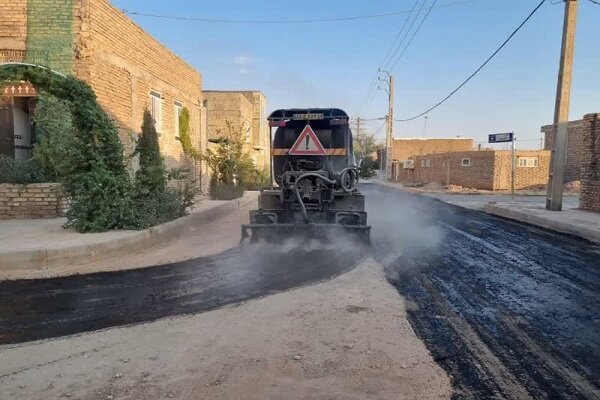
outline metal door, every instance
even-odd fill
[[[14,157],[14,134],[13,111],[12,98],[4,98],[0,97],[0,154],[12,158]]]

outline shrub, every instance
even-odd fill
[[[36,126],[36,137],[37,141],[33,151],[33,158],[41,168],[44,174],[49,180],[58,182],[63,180],[69,173],[71,167],[69,162],[72,158],[72,152],[75,146],[75,137],[71,113],[67,103],[58,99],[54,96],[43,94],[39,98],[34,115],[34,122]]]
[[[70,198],[71,205],[67,215],[68,225],[81,232],[144,228],[176,217],[185,212],[185,205],[190,204],[188,189],[183,195],[167,189],[167,174],[159,153],[155,129],[147,114],[144,119],[144,131],[154,132],[147,135],[142,134],[137,151],[140,157],[140,168],[133,182],[127,170],[117,127],[97,103],[95,93],[86,83],[73,77],[64,77],[36,67],[16,65],[0,65],[0,83],[26,80],[49,97],[42,98],[35,122],[43,132],[39,149],[34,151],[34,158],[26,162],[2,160],[0,164],[0,177],[6,180],[39,181],[44,171],[60,180],[63,184],[66,196]]]
[[[21,160],[16,160],[0,154],[0,183],[27,184],[47,181],[47,179],[39,165],[35,160],[31,159]]]
[[[369,178],[375,175],[377,167],[377,163],[371,156],[367,156],[362,159],[362,161],[360,170],[360,174],[359,174],[361,178]]]

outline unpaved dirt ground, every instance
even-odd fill
[[[170,263],[217,254],[238,245],[240,240],[240,224],[248,222],[248,210],[255,206],[254,201],[237,209],[224,217],[191,229],[185,236],[150,250],[137,251],[125,256],[108,257],[98,261],[81,264],[68,264],[35,270],[6,270],[0,271],[0,279],[30,279],[54,277],[105,271],[111,271],[131,269],[154,265]]]
[[[0,346],[0,399],[38,399],[61,398],[88,399],[366,399],[445,399],[451,396],[450,382],[444,371],[434,363],[423,343],[417,338],[406,318],[405,302],[395,289],[386,282],[381,265],[369,259],[353,270],[332,280],[253,301],[192,316],[165,319],[150,323],[13,346]]]

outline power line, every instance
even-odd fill
[[[409,14],[405,20],[401,28],[389,49],[380,66],[383,68],[392,60],[396,53],[398,48],[401,47],[408,33],[414,23],[414,19],[411,25],[405,33],[404,31],[408,23],[412,16],[413,12],[421,0],[416,0]],[[417,12],[415,19],[417,19],[425,4],[427,0],[423,0],[423,3]],[[397,41],[403,32],[404,34],[399,42]],[[388,56],[390,56],[389,61]]]
[[[288,19],[284,18],[273,20],[230,19],[213,18],[203,17],[194,17],[170,15],[165,15],[132,11],[123,9],[122,12],[129,15],[134,15],[147,17],[174,20],[203,22],[212,23],[239,24],[304,24],[347,21],[382,18],[408,14],[410,11],[406,10],[391,12],[349,16],[330,17],[309,19]],[[469,2],[474,0],[459,0],[446,4],[441,5],[437,7],[447,7],[463,3]]]
[[[600,2],[596,0],[588,0],[594,4],[599,5],[600,5]]]
[[[399,38],[402,34],[406,27],[412,15],[420,0],[415,0],[414,4],[405,20],[401,28],[398,32],[380,65],[378,71],[373,78],[371,82],[367,91],[366,99],[359,109],[358,113],[359,115],[368,107],[375,96],[377,92],[378,81],[379,77],[379,71],[384,65],[388,60],[388,56],[391,54],[395,54],[395,49],[397,45],[399,46],[404,40],[404,36],[398,45],[397,43]]]
[[[409,47],[421,28],[431,12],[438,0],[434,0],[418,26],[402,51],[398,57],[394,62],[389,68],[391,71],[395,67],[406,51]]]
[[[463,87],[485,67],[509,42],[516,34],[542,6],[546,0],[542,0],[525,19],[509,36],[478,68],[457,87],[444,98],[440,101],[425,111],[413,117],[404,119],[394,119],[398,122],[405,122],[414,120],[427,114],[441,105],[449,99]]]
[[[426,4],[427,0],[424,0],[411,23],[409,28],[405,31],[406,26],[411,18],[413,13],[420,1],[421,0],[416,0],[402,26],[392,43],[382,62],[379,67],[379,69],[385,68],[394,58],[401,47],[413,26],[417,20],[423,9]],[[358,114],[361,114],[370,104],[377,92],[377,84],[378,74],[376,74],[371,82],[367,91],[366,100],[364,101],[359,109]],[[436,6],[437,0],[434,0],[431,6],[409,41],[409,42],[394,63],[394,67],[410,45],[432,9]],[[473,0],[466,0],[437,6],[438,8],[467,2]],[[398,40],[402,35],[402,39],[399,42]]]

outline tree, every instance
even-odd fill
[[[372,154],[376,152],[378,148],[375,138],[374,134],[355,134],[354,137],[354,152],[357,159],[363,158],[367,156],[372,156]]]
[[[377,168],[377,164],[372,155],[381,147],[377,145],[374,134],[355,134],[353,143],[356,160],[361,162],[360,176],[363,178],[368,178],[374,175]]]

